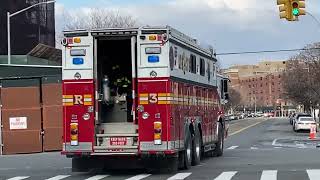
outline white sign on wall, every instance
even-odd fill
[[[9,117],[10,124],[10,128],[11,130],[18,129],[27,129],[27,117],[11,117],[10,119]]]

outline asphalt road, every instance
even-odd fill
[[[301,132],[297,133],[293,132],[292,128],[287,119],[249,119],[232,122],[230,126],[231,136],[226,140],[224,157],[215,158],[207,158],[203,160],[201,164],[186,171],[181,171],[169,174],[159,173],[151,174],[141,171],[131,171],[95,173],[71,173],[71,164],[70,159],[66,159],[58,153],[46,153],[30,155],[26,155],[6,156],[0,157],[0,179],[20,180],[24,179],[41,180],[39,179],[60,180],[98,180],[102,179],[111,180],[138,180],[142,179],[149,180],[180,180],[184,179],[189,180],[276,180],[320,180],[320,148],[316,148],[320,142],[308,140],[308,133]]]

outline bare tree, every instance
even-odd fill
[[[287,97],[297,103],[302,104],[308,109],[312,106],[316,105],[320,103],[320,70],[319,72],[320,66],[320,43],[315,43],[305,47],[306,50],[295,56],[290,59],[287,64],[287,70],[284,75],[284,88],[286,92]]]
[[[84,11],[83,11],[76,13],[64,12],[63,15],[64,19],[63,21],[65,22],[60,22],[62,25],[63,30],[89,29],[93,29],[114,28],[120,28],[133,27],[138,25],[137,21],[133,16],[129,15],[122,14],[118,11],[108,10],[104,8],[91,8],[91,9]],[[58,44],[60,43],[62,38],[63,38],[62,30],[58,30],[56,34],[57,45]]]
[[[236,90],[232,88],[230,88],[229,91],[229,100],[227,104],[226,105],[226,109],[229,110],[234,110],[238,108],[240,105],[241,107],[241,97],[240,93]]]
[[[128,15],[124,15],[122,14],[118,11],[107,10],[102,8],[91,8],[85,15],[77,13],[76,14],[66,13],[66,18],[65,29],[69,30],[72,29],[89,29],[110,28],[115,28],[132,27],[137,25],[137,21],[132,16]]]

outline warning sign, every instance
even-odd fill
[[[27,117],[11,117],[10,119],[9,117],[10,124],[10,128],[11,130],[18,129],[27,129]]]

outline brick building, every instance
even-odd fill
[[[282,84],[283,73],[286,69],[286,61],[263,61],[255,65],[243,65],[233,66],[224,71],[229,77],[231,81],[231,87],[239,92],[241,96],[241,107],[239,108],[244,108],[248,110],[252,110],[256,107],[260,111],[272,111],[277,109],[277,106],[282,106],[282,110],[286,106],[291,104],[285,99],[284,94],[285,93]]]

